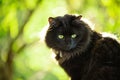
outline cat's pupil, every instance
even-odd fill
[[[60,39],[63,39],[65,37],[62,35],[58,35],[59,40]]]
[[[72,34],[71,37],[72,38],[76,38],[77,35],[76,34]]]

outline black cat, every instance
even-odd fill
[[[78,16],[70,15],[65,15],[63,16],[59,16],[54,18],[50,17],[48,20],[50,25],[48,30],[46,34],[45,41],[48,47],[52,49],[56,55],[56,59],[59,63],[60,65],[66,72],[71,78],[71,80],[120,80],[120,44],[115,40],[111,38],[107,37],[102,37],[102,35],[90,29],[88,24],[81,20],[82,15]]]

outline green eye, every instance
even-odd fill
[[[72,34],[71,37],[72,38],[76,38],[77,35],[76,34]]]
[[[60,39],[63,39],[65,37],[62,35],[58,35],[59,40]]]

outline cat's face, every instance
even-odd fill
[[[87,39],[88,33],[87,29],[86,28],[84,23],[83,25],[81,21],[80,23],[80,18],[81,18],[80,16],[78,17],[67,15],[63,17],[49,18],[49,20],[50,26],[47,32],[45,41],[46,41],[47,46],[54,49],[65,51],[69,51],[74,50],[74,49],[84,45]]]
[[[74,49],[79,41],[80,37],[79,39],[80,35],[80,34],[76,32],[77,31],[73,28],[68,29],[70,30],[65,30],[62,26],[60,27],[54,30],[56,31],[52,34],[55,36],[52,37],[52,41],[54,41],[55,45],[55,47],[60,49],[63,50],[69,50]]]

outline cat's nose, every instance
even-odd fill
[[[66,46],[67,48],[65,49],[69,50],[75,48],[76,45],[73,40],[69,39],[67,40],[66,41]]]
[[[70,49],[71,49],[75,48],[76,44],[72,44],[71,42]]]
[[[71,50],[71,49],[75,48],[76,44],[72,43],[71,43],[67,45],[67,50]]]
[[[68,43],[64,44],[66,45],[66,48],[64,49],[69,50],[71,49],[71,43],[66,42]]]

